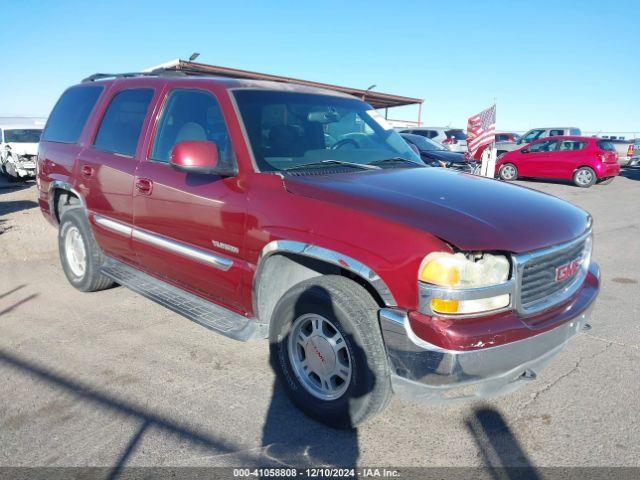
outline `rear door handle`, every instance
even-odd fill
[[[95,171],[94,168],[89,165],[83,165],[81,171],[83,176],[87,178],[89,178],[93,176]]]
[[[150,195],[153,187],[153,183],[152,180],[145,178],[137,178],[136,181],[135,186],[137,191],[141,194],[146,195]]]

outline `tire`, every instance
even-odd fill
[[[518,169],[514,164],[510,163],[505,163],[500,167],[499,172],[499,176],[501,180],[508,181],[518,180]]]
[[[77,289],[84,292],[90,292],[103,290],[112,286],[114,282],[100,272],[100,268],[104,261],[104,257],[95,240],[84,210],[79,208],[74,208],[66,211],[62,216],[58,235],[60,260],[65,274],[70,283]],[[84,267],[80,269],[82,265],[81,258],[84,258]]]
[[[573,184],[581,188],[588,188],[596,183],[597,179],[595,172],[589,167],[580,167],[574,172],[573,179]]]
[[[364,288],[350,279],[334,275],[311,278],[298,284],[284,294],[275,307],[270,326],[270,344],[271,364],[291,401],[306,414],[318,421],[336,428],[354,428],[369,420],[385,408],[392,395],[389,365],[377,318],[378,305]],[[314,372],[325,367],[330,373],[340,369],[342,377],[325,372],[328,381],[320,381],[320,376]],[[326,338],[331,338],[336,344],[332,347]],[[325,384],[334,388],[333,393]],[[306,363],[308,368],[301,367]]]
[[[603,179],[599,181],[598,182],[599,185],[607,185],[611,183],[612,183],[615,178],[615,176],[611,176],[613,177],[608,177]]]

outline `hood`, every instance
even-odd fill
[[[538,249],[571,240],[584,233],[590,220],[586,212],[558,198],[522,187],[494,180],[440,168],[420,168],[416,169],[391,169],[345,174],[284,177],[285,188],[292,193],[347,207],[398,222],[434,235],[462,250],[492,250],[519,253]]]
[[[15,143],[11,142],[6,144],[6,145],[10,147],[13,154],[16,154],[20,156],[25,155],[36,155],[38,150],[38,143]]]
[[[466,161],[463,153],[458,152],[444,151],[439,151],[434,150],[430,151],[421,151],[420,153],[421,157],[425,157],[429,159],[446,161],[456,163],[465,163]]]

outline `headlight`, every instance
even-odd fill
[[[510,304],[510,297],[508,293],[493,294],[490,288],[484,297],[481,288],[504,285],[508,281],[510,268],[509,260],[505,256],[489,254],[477,255],[470,258],[461,253],[454,254],[442,252],[429,254],[422,263],[419,274],[420,281],[435,287],[425,286],[429,294],[427,299],[431,310],[436,313],[449,314],[474,314],[504,308]],[[469,295],[465,295],[465,291],[469,291]]]

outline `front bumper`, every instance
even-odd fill
[[[640,156],[633,156],[635,157],[631,157],[626,165],[626,167],[636,167],[640,166]]]
[[[431,403],[489,397],[512,392],[527,382],[533,380],[566,345],[572,338],[585,328],[595,301],[596,292],[584,308],[575,310],[571,317],[559,326],[524,339],[492,347],[470,350],[448,350],[429,343],[417,337],[412,329],[406,312],[396,309],[381,309],[380,314],[381,327],[387,350],[392,372],[392,383],[395,392],[414,401]],[[593,263],[589,272],[599,280],[600,276],[598,266]]]

